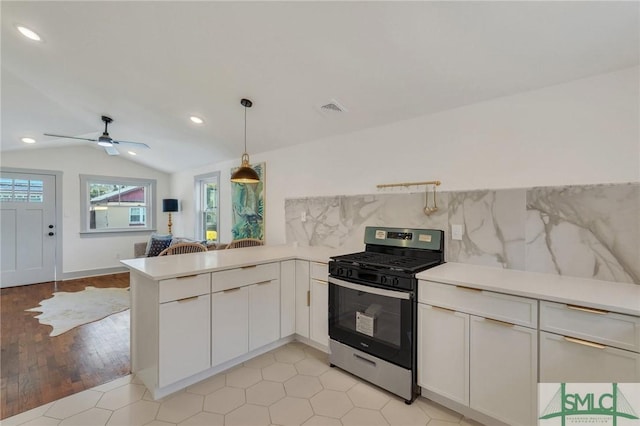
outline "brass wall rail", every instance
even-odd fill
[[[423,213],[428,216],[438,211],[439,209],[437,205],[436,192],[436,187],[442,184],[440,180],[434,180],[436,181],[413,182],[408,182],[393,184],[381,184],[377,185],[378,189],[384,188],[397,187],[422,186],[422,185],[426,186],[425,191],[425,205],[423,209]],[[429,185],[433,185],[433,205],[429,207],[429,192],[428,194]]]

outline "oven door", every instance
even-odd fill
[[[408,369],[412,369],[414,353],[413,344],[415,340],[415,299],[412,292],[389,290],[360,284],[329,277],[329,334],[332,339]]]

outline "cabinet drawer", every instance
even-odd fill
[[[420,281],[418,294],[419,302],[447,308],[462,312],[473,314],[515,324],[533,328],[537,328],[537,300],[507,295],[464,287],[427,281]]]
[[[279,279],[279,263],[269,263],[267,264],[255,265],[212,273],[212,292],[217,292],[225,290],[277,279]]]
[[[540,307],[540,329],[570,337],[574,337],[606,345],[636,352],[640,352],[640,317],[603,311],[578,306],[542,301]]]
[[[328,280],[328,264],[323,263],[310,262],[310,277],[317,280],[327,282]]]
[[[568,339],[563,336],[542,331],[540,331],[540,382],[557,382],[609,383],[616,382],[620,383],[640,381],[640,354],[603,345],[599,345],[573,338]]]
[[[159,303],[163,303],[177,300],[201,295],[210,293],[210,274],[205,274],[193,275],[164,280],[159,281]]]

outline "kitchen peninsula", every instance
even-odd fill
[[[319,349],[327,351],[327,261],[337,250],[295,247],[282,245],[255,247],[180,255],[131,259],[121,261],[130,269],[131,295],[131,369],[143,382],[155,399],[160,398],[293,340],[294,336]]]

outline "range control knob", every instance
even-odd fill
[[[343,276],[344,274],[344,269],[342,268],[338,268],[337,271],[337,275],[339,276]]]
[[[347,277],[352,277],[353,273],[353,270],[349,269],[348,271],[347,269]]]
[[[381,284],[387,284],[388,280],[386,276],[382,275],[384,276],[381,276],[380,280]]]
[[[394,277],[392,281],[392,286],[397,287],[399,283],[399,279],[396,277]]]

